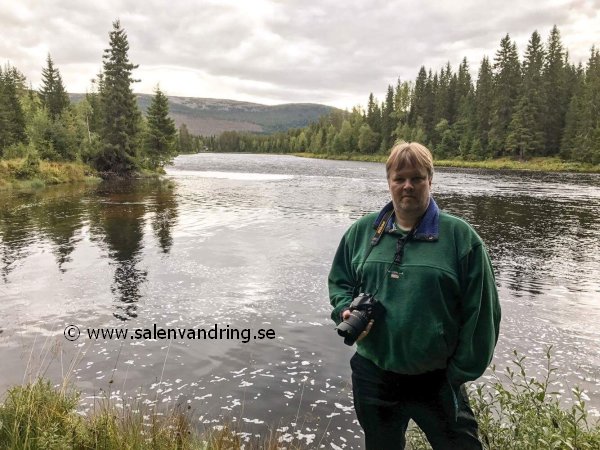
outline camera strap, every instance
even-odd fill
[[[360,282],[356,288],[360,291],[363,284],[363,274],[364,265],[372,250],[380,241],[385,231],[387,223],[392,214],[395,214],[393,209],[387,212],[384,216],[371,240],[371,242],[364,259],[360,267],[359,273],[361,274],[361,278]],[[396,264],[400,265],[402,261],[404,252],[405,245],[409,240],[413,239],[417,229],[423,217],[423,215],[408,233],[398,240],[395,254],[392,262],[386,271],[386,274],[389,273],[393,265]],[[382,283],[379,284],[372,295],[374,296],[378,291]]]
[[[367,258],[372,248],[378,244],[385,231],[386,226],[388,221],[392,214],[394,214],[394,209],[389,210],[391,211],[386,212],[384,216],[379,224],[374,235],[371,240],[371,244],[367,254]]]
[[[374,235],[371,240],[365,256],[361,264],[358,272],[361,274],[361,278],[360,283],[355,287],[359,291],[363,283],[362,277],[364,266],[372,250],[380,241],[385,231],[388,222],[390,218],[394,213],[394,209],[389,210],[391,211],[386,212],[384,216],[378,226],[376,230]]]

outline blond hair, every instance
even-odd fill
[[[428,173],[430,179],[433,175],[433,158],[431,152],[422,144],[415,142],[408,143],[403,141],[397,141],[391,149],[386,164],[386,174],[389,178],[390,171],[394,169],[398,170],[408,166],[414,167],[418,169],[425,169]]]

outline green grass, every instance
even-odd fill
[[[152,448],[171,449],[190,448],[191,438],[189,424],[184,415],[175,410],[163,416],[153,415],[146,421],[141,410],[123,411],[105,402],[88,418],[75,413],[80,397],[76,392],[52,387],[48,381],[38,380],[37,382],[9,389],[4,403],[0,408],[0,447],[4,449],[148,449]]]
[[[600,173],[600,165],[595,165],[570,161],[564,161],[559,158],[553,157],[538,157],[523,161],[515,160],[509,158],[503,158],[479,161],[474,161],[458,159],[442,160],[434,160],[435,167],[478,168],[476,169],[510,170],[538,171],[547,172],[569,172],[592,173]],[[341,154],[337,155],[329,154],[301,153],[294,153],[293,156],[323,159],[363,161],[368,162],[379,162],[384,163],[387,159],[387,155],[376,154],[374,155],[350,154]]]
[[[40,160],[34,157],[28,157],[6,160],[0,160],[0,189],[38,189],[50,185],[66,183],[98,181],[96,172],[90,167],[80,162],[52,162]]]
[[[201,434],[192,426],[194,411],[180,406],[158,412],[147,408],[141,403],[120,407],[105,398],[87,415],[78,414],[79,393],[65,387],[53,387],[49,382],[41,380],[9,389],[0,408],[0,448],[21,450],[54,449],[105,449],[110,450],[145,449],[192,449],[211,450],[234,449],[277,449],[280,445],[277,431],[263,438],[244,443],[239,435],[240,431],[235,425],[225,423],[220,427]],[[524,357],[515,352],[513,362],[502,374],[493,369],[491,382],[473,384],[470,388],[471,405],[478,419],[481,439],[486,450],[600,449],[600,424],[589,416],[582,391],[576,387],[571,390],[568,403],[557,393],[552,391],[553,382],[557,379],[556,368],[552,367],[550,350],[548,348],[545,372],[541,379],[529,376]],[[421,450],[431,448],[420,430],[412,426],[407,434],[411,450]],[[304,449],[308,447],[294,442],[286,445],[288,449]]]
[[[192,427],[192,411],[187,407],[177,406],[171,409],[152,410],[140,402],[132,406],[121,407],[104,397],[88,415],[76,413],[80,398],[74,390],[63,387],[53,387],[48,380],[39,379],[35,382],[10,388],[6,393],[4,401],[0,406],[0,448],[15,450],[60,450],[65,449],[86,450],[90,449],[123,450],[204,450],[255,449],[276,450],[279,446],[278,433],[272,433],[265,438],[244,442],[235,424],[228,424],[200,433]],[[291,450],[301,448],[293,443],[286,447]]]

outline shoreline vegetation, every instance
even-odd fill
[[[476,169],[493,170],[529,171],[548,172],[600,173],[600,164],[595,165],[588,163],[584,163],[572,161],[564,161],[556,157],[537,157],[521,161],[510,158],[505,157],[494,159],[473,161],[456,158],[450,159],[434,160],[435,167],[472,168]],[[293,153],[294,156],[319,159],[340,160],[371,162],[378,162],[385,163],[387,159],[388,155],[366,155],[353,153],[335,154],[320,154],[319,153]]]
[[[0,191],[13,190],[35,190],[54,185],[74,183],[98,183],[105,179],[128,178],[153,178],[160,177],[165,171],[159,168],[153,170],[145,169],[138,172],[123,174],[102,173],[82,162],[63,162],[42,160],[30,156],[23,158],[17,158],[6,160],[0,160]]]
[[[253,436],[250,441],[244,440],[248,433],[241,429],[237,418],[206,428],[203,433],[192,424],[199,422],[196,413],[190,405],[177,404],[167,409],[153,410],[136,399],[114,401],[110,392],[105,392],[89,414],[78,412],[80,395],[66,379],[61,385],[53,386],[50,381],[41,378],[29,383],[8,388],[0,404],[0,447],[8,449],[120,449],[124,448],[147,449],[199,449],[203,450],[256,449],[274,450],[280,448],[301,450],[311,448],[310,443],[304,443],[296,437],[291,440],[274,427],[263,437]],[[600,423],[591,417],[585,402],[588,395],[578,387],[571,388],[569,393],[554,392],[554,386],[558,383],[557,370],[551,363],[551,347],[546,350],[546,364],[542,371],[526,366],[526,358],[514,351],[512,363],[500,374],[493,365],[488,381],[472,383],[469,388],[471,404],[479,423],[480,438],[486,450],[514,448],[529,450],[543,448],[584,450],[600,448]],[[425,450],[430,448],[422,432],[417,427],[410,427],[407,436],[410,450]],[[541,373],[536,377],[531,377],[532,372]]]
[[[27,157],[7,160],[0,160],[0,191],[12,189],[25,190],[43,188],[50,185],[69,183],[89,182],[94,183],[108,177],[83,162],[61,162],[40,160],[35,158]],[[600,165],[570,161],[565,161],[555,157],[538,157],[523,161],[504,158],[476,161],[457,159],[435,160],[436,167],[444,167],[474,169],[543,172],[600,173]],[[307,158],[385,163],[388,155],[367,155],[347,153],[339,154],[322,154],[304,152],[300,153],[282,153],[286,155]],[[140,178],[157,177],[163,174],[162,169],[139,171],[132,176]]]
[[[27,157],[7,160],[0,160],[0,191],[12,189],[24,190],[33,189],[40,189],[50,185],[69,183],[88,182],[98,182],[100,179],[98,172],[88,165],[80,162],[56,162],[40,160],[36,158]]]

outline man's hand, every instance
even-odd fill
[[[372,318],[367,325],[367,326],[364,331],[360,334],[356,341],[356,342],[360,341],[366,337],[370,331],[373,325],[374,321]],[[350,310],[347,310],[342,313],[342,320],[346,320],[351,314]]]

